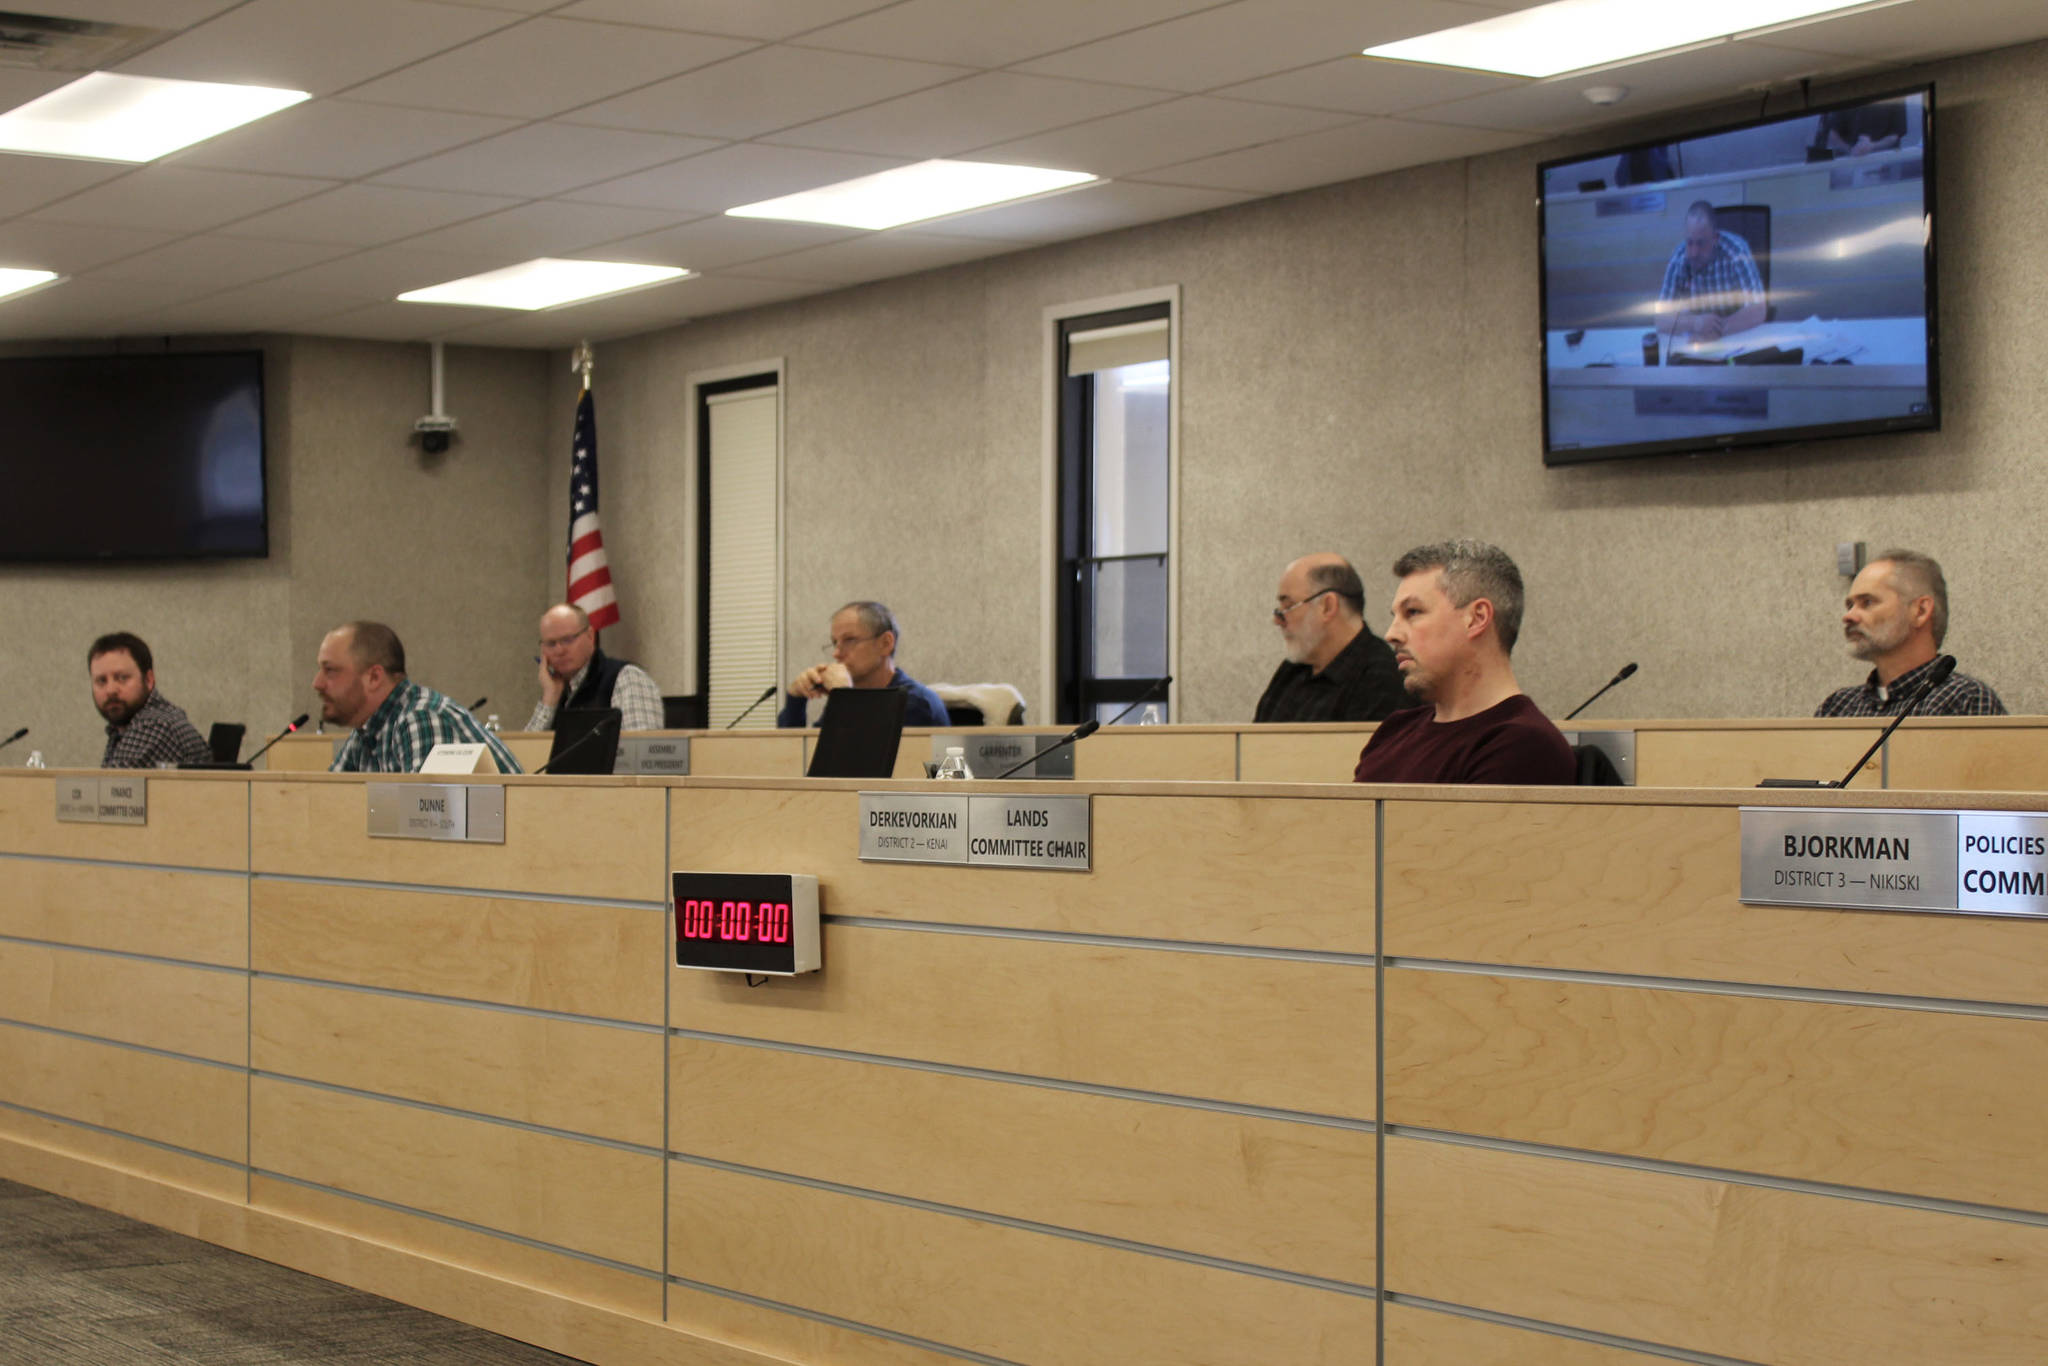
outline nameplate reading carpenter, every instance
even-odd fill
[[[1016,779],[1073,779],[1075,746],[1071,745],[1040,755],[1054,745],[1059,737],[997,729],[967,734],[936,734],[932,737],[931,757],[934,764],[944,760],[946,747],[961,746],[971,774],[977,778],[994,779],[1020,764],[1024,765],[1010,776]]]
[[[492,843],[505,843],[504,788],[499,785],[369,783],[368,788],[368,834],[373,837]]]
[[[665,738],[628,736],[622,739],[614,772],[620,774],[636,774],[666,776],[687,776],[690,771],[690,740],[686,737]]]
[[[55,820],[66,822],[99,823],[99,793],[100,779],[96,777],[79,778],[59,777],[54,780],[55,788]]]
[[[103,823],[138,825],[145,825],[147,818],[147,780],[140,777],[101,777],[99,781],[98,822]]]
[[[861,792],[859,857],[864,861],[927,862],[959,865],[1087,871],[1092,865],[1091,797],[1011,797]]]
[[[1893,909],[2048,918],[2048,817],[2023,813],[1837,810],[1762,808],[1742,811],[1742,901],[1750,903],[1857,909]]]

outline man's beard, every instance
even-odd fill
[[[1856,659],[1867,662],[1872,661],[1903,643],[1907,633],[1902,629],[1896,632],[1894,637],[1889,639],[1883,634],[1867,628],[1845,628],[1845,636],[1850,654]]]
[[[141,707],[142,703],[138,702],[132,706],[119,697],[114,697],[99,706],[99,710],[107,722],[117,726],[126,724]]]

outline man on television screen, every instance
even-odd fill
[[[1819,116],[1816,143],[1839,156],[1859,156],[1896,149],[1902,144],[1908,131],[1905,100],[1887,100],[1836,111]]]
[[[88,668],[95,706],[106,721],[107,744],[101,762],[101,768],[147,768],[166,764],[203,763],[211,758],[210,748],[189,720],[187,714],[156,690],[152,652],[145,642],[129,632],[118,632],[100,636],[88,649]]]
[[[1864,683],[1832,692],[1814,713],[1821,717],[1895,716],[1910,705],[1914,714],[1960,716],[2007,714],[1997,693],[1978,679],[1956,671],[1915,706],[1923,681],[1933,672],[1947,628],[1949,611],[1947,587],[1941,565],[1929,556],[1911,550],[1891,550],[1866,565],[1854,579],[1846,599],[1842,621],[1850,655],[1874,665]]]
[[[1685,217],[1685,236],[1666,266],[1658,305],[1659,329],[1670,336],[1713,341],[1756,327],[1767,319],[1766,292],[1748,243],[1740,235],[1718,228],[1714,206],[1703,200],[1690,204]]]

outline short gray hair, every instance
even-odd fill
[[[863,629],[873,638],[885,632],[895,633],[897,646],[901,644],[902,636],[897,620],[889,607],[879,601],[864,600],[846,603],[834,613],[850,611],[855,613]]]
[[[1943,570],[1937,561],[1924,553],[1903,549],[1892,549],[1875,558],[1891,565],[1890,577],[1894,590],[1908,600],[1924,596],[1932,598],[1931,630],[1935,647],[1940,649],[1947,631],[1949,613],[1948,592]]]
[[[1523,581],[1517,566],[1505,552],[1491,544],[1475,540],[1461,539],[1413,548],[1398,559],[1393,571],[1398,579],[1436,568],[1444,589],[1454,605],[1462,607],[1482,597],[1493,605],[1496,632],[1505,653],[1511,653],[1520,632],[1525,600]]]
[[[1349,561],[1341,559],[1333,563],[1321,563],[1310,568],[1307,574],[1308,582],[1314,591],[1327,591],[1344,602],[1354,616],[1362,616],[1365,608],[1365,588],[1359,575]]]
[[[1701,219],[1711,226],[1718,226],[1718,214],[1714,204],[1704,199],[1694,202],[1688,207],[1685,217],[1689,219]]]

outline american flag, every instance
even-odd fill
[[[581,394],[575,418],[570,496],[571,516],[569,531],[567,602],[584,610],[596,630],[618,623],[620,615],[605,552],[600,522],[594,400],[587,387]]]

